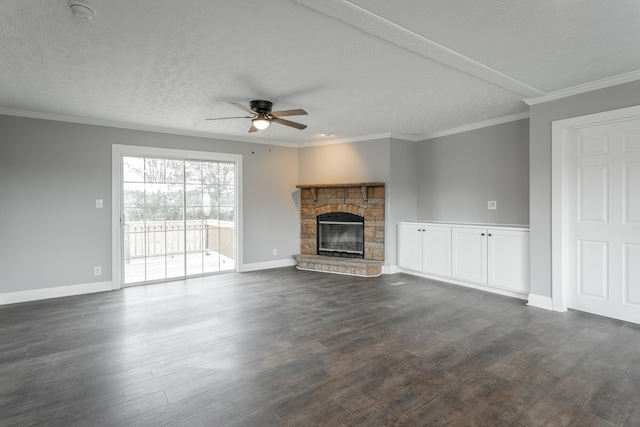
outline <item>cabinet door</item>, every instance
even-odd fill
[[[397,263],[398,267],[416,271],[422,271],[422,232],[420,231],[422,228],[420,224],[400,223],[402,224],[398,224],[397,253]]]
[[[452,277],[463,280],[480,283],[487,283],[487,233],[486,229],[478,228],[454,228],[452,230]]]
[[[529,292],[528,267],[529,241],[529,233],[522,231],[496,230],[488,229],[488,248],[488,284],[494,286],[520,292]]]
[[[451,275],[451,228],[440,226],[423,226],[422,239],[422,269],[424,273],[450,277]]]

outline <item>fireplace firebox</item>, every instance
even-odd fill
[[[317,216],[317,254],[319,255],[348,258],[364,258],[364,217],[346,212],[333,212]]]

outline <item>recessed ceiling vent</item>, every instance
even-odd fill
[[[95,12],[91,6],[85,1],[79,0],[68,0],[67,3],[75,17],[87,20],[91,20],[94,16]]]

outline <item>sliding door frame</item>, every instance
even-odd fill
[[[121,225],[122,199],[122,158],[126,156],[155,157],[165,157],[192,160],[235,162],[236,184],[236,258],[235,272],[242,271],[242,241],[243,216],[242,211],[242,155],[238,154],[196,151],[127,145],[112,144],[112,212],[111,216],[112,222],[112,289],[118,289],[124,287],[124,273],[122,267],[123,242]],[[178,279],[166,279],[169,281]]]

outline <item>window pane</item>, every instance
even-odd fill
[[[184,181],[184,162],[181,160],[173,160],[167,159],[165,165],[166,169],[165,174],[167,183],[174,183],[182,185]]]
[[[140,183],[123,183],[123,190],[124,194],[123,199],[124,207],[144,207],[144,184]]]
[[[218,184],[218,171],[219,167],[217,162],[203,162],[203,182],[206,184]]]
[[[173,258],[177,256],[183,257],[182,255],[184,251],[184,231],[182,230],[177,231],[173,228],[167,231],[165,239],[166,245],[166,252],[169,257]]]
[[[191,207],[186,209],[186,217],[188,225],[193,220],[202,220],[204,216],[203,215],[203,211],[201,207],[195,208]]]
[[[152,183],[161,183],[165,182],[165,159],[160,159],[146,158],[145,161],[145,182]]]
[[[202,162],[192,161],[187,160],[185,163],[186,182],[189,183],[198,183],[198,184],[202,183],[203,178],[202,177]]]
[[[179,253],[181,254],[168,255],[166,260],[167,268],[167,278],[183,277],[185,274],[185,257],[183,253]]]
[[[151,222],[146,222],[146,256],[163,255],[165,252],[165,230],[163,221],[155,221]]]
[[[235,206],[235,191],[233,187],[224,186],[226,187],[220,187],[220,206],[227,206],[231,207]]]
[[[190,185],[192,184],[186,186],[186,206],[203,206],[202,185]]]
[[[145,192],[145,203],[147,208],[152,207],[165,207],[166,203],[166,194],[167,188],[166,184],[148,183],[144,184]]]
[[[220,163],[219,185],[234,186],[235,184],[235,167],[234,163],[223,163]]]
[[[144,182],[144,159],[135,157],[123,157],[123,182]]]
[[[166,273],[165,256],[159,256],[157,257],[147,257],[146,262],[146,280],[157,280],[166,278]]]
[[[183,207],[184,203],[184,187],[182,184],[178,185],[174,184],[169,184],[166,188],[166,204],[169,206]]]
[[[145,208],[124,208],[125,222],[126,224],[130,224],[138,222],[143,222],[145,219]]]
[[[182,221],[184,218],[184,208],[182,207],[174,207],[170,206],[166,208],[166,220],[174,222],[179,221],[182,225]]]
[[[152,221],[157,223],[159,221],[163,223],[166,218],[166,208],[152,206],[147,208],[145,211],[146,221],[148,222]]]
[[[211,273],[220,271],[220,258],[218,252],[212,251],[206,251],[203,260],[203,273]]]
[[[235,219],[235,211],[233,207],[220,207],[220,220],[222,221],[233,222]]]

